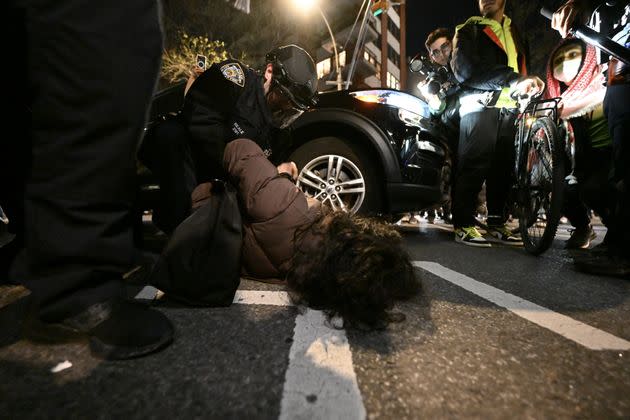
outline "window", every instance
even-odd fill
[[[388,29],[391,34],[398,40],[400,39],[400,28],[397,26],[396,25],[392,19],[388,19]]]
[[[377,61],[376,56],[366,49],[364,51],[364,59],[367,61],[371,64],[375,66],[377,65]]]
[[[318,78],[320,79],[331,72],[331,60],[332,59],[328,58],[322,61],[321,61],[316,65]]]
[[[387,87],[394,89],[400,89],[400,84],[398,80],[389,72],[387,72]]]
[[[366,49],[364,49],[364,60],[368,62],[373,65],[376,69],[376,76],[379,80],[380,78],[381,70],[381,66],[379,61],[378,63],[376,56]]]
[[[395,66],[400,67],[400,56],[389,44],[388,47],[388,57],[392,62]]]
[[[339,63],[338,63],[340,67],[345,66],[346,64],[346,51],[343,51],[339,53]]]

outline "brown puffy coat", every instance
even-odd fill
[[[284,279],[289,263],[294,251],[294,236],[297,229],[316,220],[320,214],[320,203],[316,200],[308,199],[287,176],[278,174],[277,168],[267,159],[258,145],[251,140],[240,139],[229,142],[225,149],[223,162],[231,181],[238,191],[243,217],[243,274],[259,279]]]

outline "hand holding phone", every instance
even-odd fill
[[[201,54],[197,54],[196,59],[196,65],[200,68],[205,70],[206,68],[206,56]]]

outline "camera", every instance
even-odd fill
[[[196,59],[196,65],[202,69],[204,69],[205,71],[206,65],[206,56],[201,54],[197,54]]]
[[[438,95],[438,97],[443,98],[447,95],[447,91],[455,84],[450,72],[445,66],[441,66],[434,63],[429,58],[418,54],[411,61],[409,67],[410,71],[424,76],[424,80],[427,87],[427,93],[434,95]]]

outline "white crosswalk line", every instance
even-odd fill
[[[630,350],[630,342],[549,309],[476,280],[470,277],[447,268],[435,262],[423,261],[414,261],[413,265],[429,272],[466,290],[510,311],[517,315],[592,350]]]
[[[304,313],[297,315],[295,325],[293,341],[289,354],[289,364],[285,377],[280,415],[280,420],[297,419],[364,419],[366,414],[353,365],[350,347],[344,330],[333,329],[327,325],[325,313],[307,308]],[[287,292],[272,291],[238,290],[233,300],[234,304],[242,304],[288,306],[292,305]]]
[[[297,316],[293,342],[289,356],[289,366],[287,370],[281,405],[280,420],[296,419],[365,419],[366,413],[353,367],[351,350],[344,330],[333,329],[325,325],[325,315],[320,311],[307,309],[305,313]]]
[[[286,291],[270,291],[248,290],[237,290],[232,303],[239,304],[270,305],[277,306],[293,306]]]

